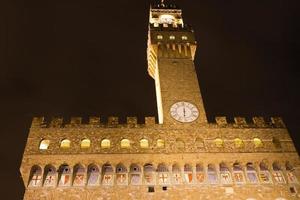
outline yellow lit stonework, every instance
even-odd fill
[[[281,117],[272,117],[265,121],[264,117],[254,116],[249,124],[245,117],[235,116],[233,122],[229,122],[227,116],[217,116],[210,121],[207,120],[194,62],[197,45],[193,29],[183,23],[182,12],[177,6],[164,1],[152,5],[150,9],[147,55],[149,77],[154,78],[158,120],[151,116],[140,119],[128,116],[125,123],[114,116],[109,117],[106,123],[96,116],[90,117],[88,123],[83,123],[81,117],[74,117],[70,119],[54,118],[48,121],[41,117],[33,118],[20,170],[25,188],[24,200],[98,200],[102,199],[119,200],[145,199],[158,200],[228,200],[282,200],[299,200],[300,162],[293,142]]]

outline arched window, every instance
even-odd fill
[[[208,180],[210,184],[217,184],[218,182],[218,178],[215,166],[212,164],[208,164],[207,171]]]
[[[136,164],[131,164],[130,169],[130,184],[135,185],[140,185],[141,183],[141,168]]]
[[[219,166],[220,170],[220,178],[221,184],[228,185],[228,184],[232,184],[232,181],[231,174],[228,167],[227,166],[223,161],[222,164],[221,162]]]
[[[182,184],[182,181],[181,170],[178,164],[174,164],[172,167],[172,179],[174,184]]]
[[[254,138],[253,141],[254,142],[254,146],[255,148],[259,148],[263,147],[263,143],[262,143],[261,139],[257,138]]]
[[[165,141],[161,139],[158,139],[157,141],[157,145],[155,145],[159,148],[164,148],[165,146]]]
[[[247,178],[250,183],[254,183],[254,184],[258,183],[258,179],[256,171],[254,166],[253,163],[250,162],[246,164],[246,174]]]
[[[158,176],[158,181],[160,185],[164,185],[169,183],[169,171],[166,165],[162,163],[160,164],[159,164],[157,168]]]
[[[40,142],[39,149],[42,150],[47,150],[50,144],[50,140],[44,139]]]
[[[203,165],[198,163],[197,165],[196,163],[196,179],[197,183],[201,183],[200,184],[204,183],[205,177],[204,169]]]
[[[123,164],[119,163],[116,167],[116,181],[118,185],[127,185],[128,183],[128,178],[127,169]]]
[[[99,185],[100,176],[100,172],[98,166],[94,164],[92,164],[88,166],[88,170],[87,185],[90,186],[95,186]]]
[[[200,149],[204,147],[204,142],[202,138],[197,137],[195,141],[196,148]]]
[[[188,39],[187,36],[183,35],[185,36],[182,36],[182,40],[187,40]]]
[[[224,141],[222,139],[219,138],[215,139],[214,143],[215,141],[215,146],[219,148],[225,147],[224,146]]]
[[[65,139],[61,141],[60,148],[66,149],[70,148],[71,142],[70,140],[66,139]]]
[[[169,40],[175,40],[175,36],[173,35],[172,34],[169,38],[171,39]]]
[[[161,35],[157,35],[157,39],[162,40],[163,38],[163,36]]]
[[[89,139],[83,139],[81,142],[81,148],[83,149],[90,148],[91,142]]]
[[[113,185],[114,175],[113,167],[110,164],[106,163],[108,164],[104,164],[102,168],[102,175],[103,173],[102,184],[105,185]]]
[[[238,184],[243,184],[245,183],[245,179],[243,170],[241,165],[239,164],[241,163],[235,162],[233,165],[233,178],[235,183]]]
[[[267,164],[265,162],[261,162],[259,166],[259,176],[261,183],[265,183],[267,184],[272,183],[272,178],[271,178]]]
[[[155,173],[154,173],[155,171],[153,165],[149,163],[148,163],[144,165],[144,180],[146,185],[154,185],[156,181]]]
[[[74,167],[74,175],[73,182],[73,186],[83,186],[85,185],[86,177],[86,170],[82,165],[78,164]]]
[[[146,139],[141,139],[140,142],[140,147],[143,148],[149,148],[149,141]]]
[[[72,175],[72,171],[70,167],[66,164],[64,164],[60,166],[59,171],[59,181],[58,185],[63,187],[67,186],[71,186]]]
[[[130,141],[127,139],[122,139],[121,142],[121,148],[130,148]]]
[[[55,167],[51,165],[47,165],[44,169],[44,187],[55,187],[57,182],[57,173]]]
[[[34,165],[31,169],[30,174],[28,187],[38,187],[42,185],[42,168],[40,166],[36,165]]]
[[[191,165],[189,164],[185,164],[184,167],[184,177],[185,183],[189,184],[193,183],[193,170]]]
[[[109,139],[103,139],[101,142],[101,148],[110,148],[111,147],[111,143]]]
[[[298,183],[298,181],[294,173],[294,168],[290,162],[286,162],[285,166],[286,168],[286,175],[288,183],[295,184],[293,183]]]
[[[235,148],[240,148],[244,147],[244,143],[243,140],[239,139],[241,138],[237,138],[235,139],[234,140]]]
[[[282,147],[279,139],[275,137],[273,137],[272,140],[273,144],[276,149],[281,149]]]
[[[280,164],[277,162],[273,162],[272,167],[273,171],[272,172],[273,179],[278,183],[285,183],[285,178],[284,178]]]

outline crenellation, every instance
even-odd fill
[[[237,127],[248,127],[249,126],[247,122],[245,117],[234,117],[234,122],[235,122],[234,126]]]
[[[45,121],[44,117],[34,117],[32,121],[31,128],[36,128],[41,127],[45,125],[45,123],[44,119]]]
[[[148,126],[154,126],[155,124],[155,117],[145,117],[145,125]]]
[[[286,127],[284,123],[282,118],[280,117],[271,117],[271,121],[273,125],[277,128],[286,128]]]
[[[100,117],[98,117],[92,116],[94,117],[89,117],[89,123],[88,121],[89,125],[94,126],[99,126],[101,121],[100,122]]]
[[[228,125],[227,118],[225,116],[221,116],[219,117],[215,117],[215,120],[218,126],[219,125],[220,127],[224,127]]]
[[[260,127],[264,127],[262,128],[267,127],[267,125],[264,119],[264,117],[258,116],[254,117],[253,116],[252,120],[255,126]]]
[[[126,118],[127,126],[128,127],[132,128],[137,127],[137,117],[128,117]]]
[[[62,127],[63,123],[63,118],[61,117],[53,117],[49,125],[49,127],[53,128],[57,128]]]
[[[70,124],[65,125],[68,126],[73,127],[77,127],[81,126],[82,122],[82,117],[71,117],[70,122]]]
[[[110,127],[117,127],[119,124],[119,118],[114,116],[110,116],[109,118],[108,116],[108,121],[107,126]]]

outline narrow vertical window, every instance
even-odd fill
[[[130,141],[127,139],[122,139],[121,142],[121,148],[130,148]]]
[[[110,148],[111,144],[110,140],[108,139],[103,139],[101,142],[101,148]]]
[[[71,142],[70,140],[66,139],[65,139],[61,141],[60,147],[64,149],[66,149],[70,148]]]
[[[182,36],[182,40],[187,40],[188,39],[187,36]]]
[[[175,36],[173,35],[172,34],[169,38],[171,39],[169,40],[175,40]]]
[[[83,139],[81,142],[81,148],[84,149],[90,148],[91,142],[89,139]]]

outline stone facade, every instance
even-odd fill
[[[300,162],[295,147],[281,118],[275,117],[268,119],[261,117],[253,117],[251,121],[241,117],[234,117],[234,123],[228,123],[226,117],[216,117],[214,124],[207,121],[193,61],[196,48],[196,42],[191,28],[183,24],[181,16],[181,10],[174,6],[162,3],[153,6],[150,13],[148,53],[148,73],[155,79],[159,119],[158,125],[153,117],[145,117],[145,124],[138,124],[136,117],[128,117],[126,124],[120,124],[117,117],[109,117],[107,123],[102,123],[99,117],[91,117],[88,123],[82,123],[81,117],[73,117],[68,122],[61,118],[54,118],[50,121],[45,121],[43,117],[33,119],[20,170],[26,188],[24,200],[54,200],[59,199],[74,200],[143,199],[172,199],[176,200],[211,199],[253,200],[274,199],[299,199]],[[189,101],[197,107],[199,116],[195,121],[187,123],[179,122],[172,118],[169,108],[178,101]]]

